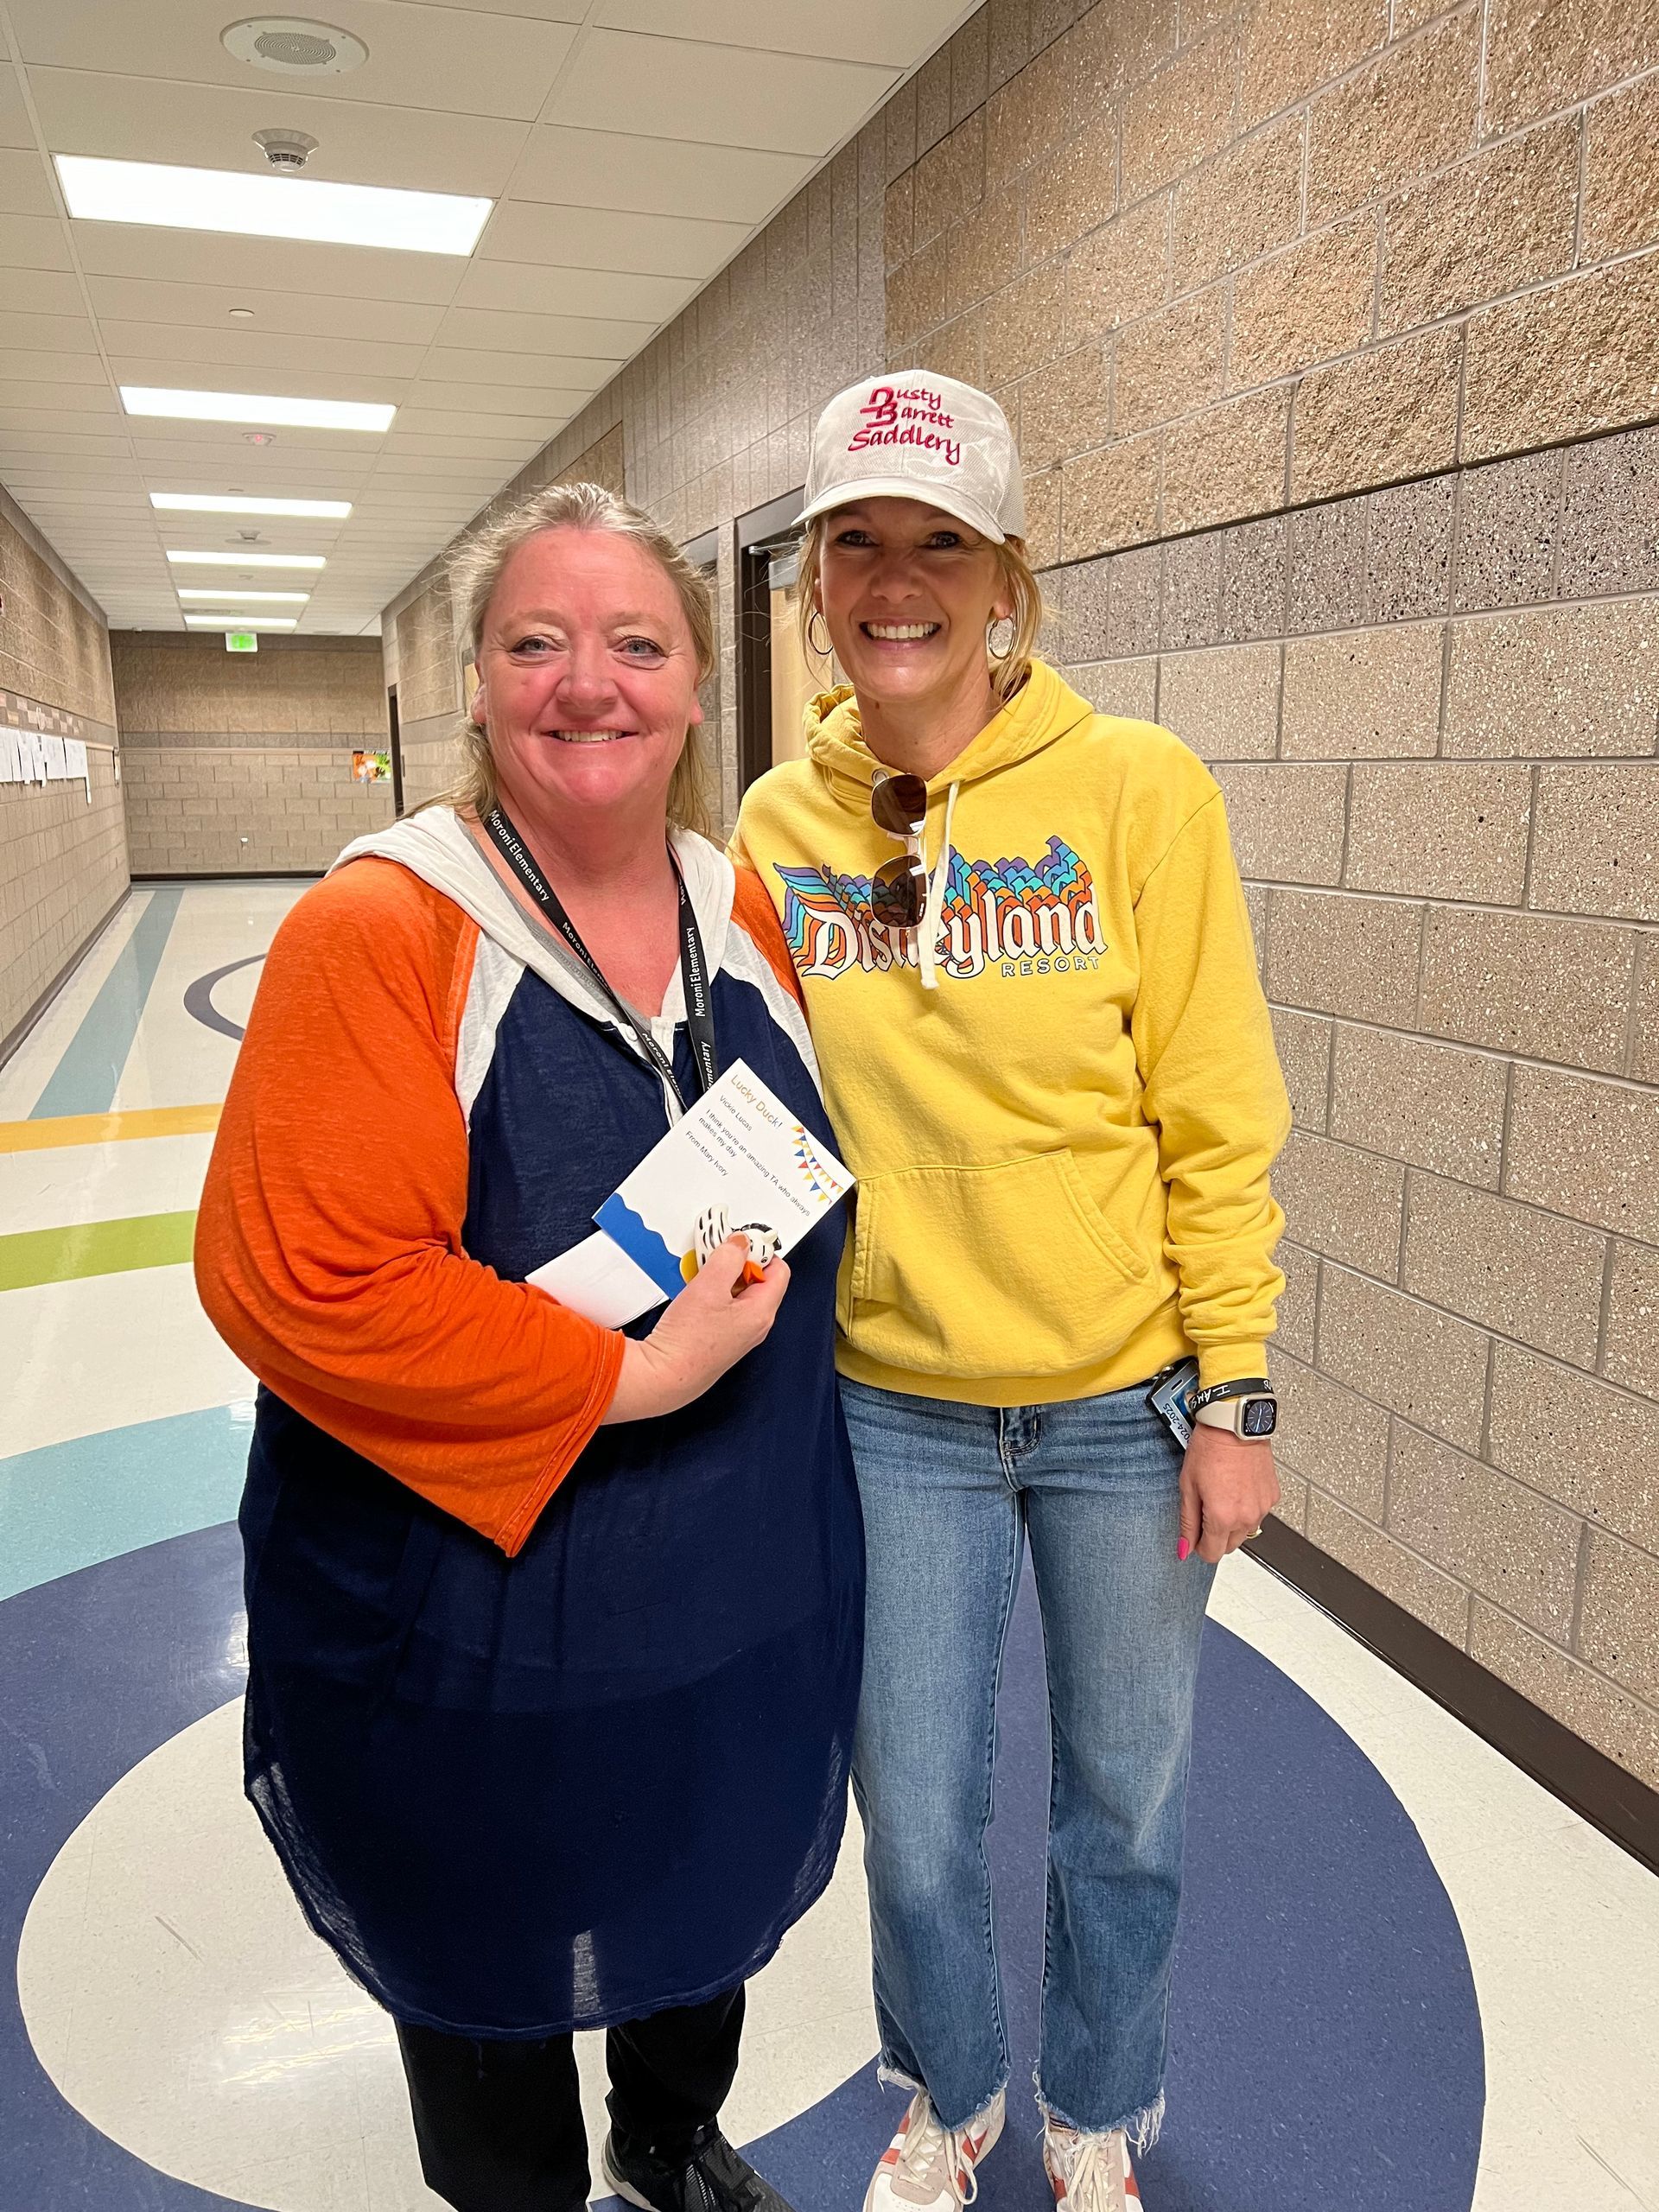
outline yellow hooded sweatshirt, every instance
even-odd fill
[[[1271,1257],[1284,1224],[1268,1179],[1290,1119],[1218,785],[1194,754],[1161,727],[1098,714],[1039,662],[1018,695],[931,783],[924,852],[933,888],[921,927],[896,931],[872,919],[870,877],[900,849],[871,818],[873,759],[849,690],[821,695],[807,712],[807,758],[764,775],[744,799],[733,857],[756,870],[779,911],[804,992],[833,1122],[860,1185],[839,1287],[840,1367],[850,1378],[897,1391],[995,1406],[1047,1402],[1123,1389],[1192,1354],[1205,1384],[1261,1375],[1283,1278]]]

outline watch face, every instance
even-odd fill
[[[1241,1432],[1245,1437],[1260,1438],[1270,1436],[1275,1432],[1277,1422],[1277,1402],[1274,1397],[1262,1397],[1249,1400],[1243,1409]]]

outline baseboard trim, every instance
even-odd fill
[[[1275,1516],[1249,1547],[1250,1555],[1300,1591],[1380,1657],[1649,1869],[1659,1873],[1659,1794]]]
[[[124,906],[130,896],[132,879],[55,976],[3,1039],[0,1039],[0,1067],[3,1067],[16,1053]]]
[[[315,868],[290,870],[263,869],[228,874],[210,871],[170,874],[147,873],[135,874],[131,880],[134,885],[210,884],[226,885],[266,881],[320,881],[324,871]]]

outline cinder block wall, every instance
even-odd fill
[[[13,501],[0,488],[0,725],[46,729],[87,742],[90,788],[79,783],[0,786],[0,1048],[118,905],[129,882],[123,810],[113,749],[117,740],[107,632],[100,610]]]
[[[1297,1125],[1276,1176],[1290,1227],[1274,1373],[1286,1398],[1284,1518],[1507,1681],[1650,1779],[1659,1774],[1654,1456],[1659,1450],[1659,934],[1640,924],[1659,918],[1659,433],[1641,429],[1459,471],[1069,566],[1049,579],[1073,681],[1103,704],[1163,721],[1211,762],[1225,791]]]
[[[257,655],[229,654],[219,637],[119,631],[111,636],[115,688],[124,737],[124,773],[132,870],[138,874],[200,875],[324,870],[350,838],[391,821],[391,782],[359,785],[352,778],[353,749],[385,750],[387,738],[379,639],[262,636]]]
[[[521,483],[570,472],[599,438],[621,432],[627,490],[683,538],[721,528],[721,740],[727,816],[736,799],[732,521],[802,483],[810,423],[829,395],[868,367],[926,365],[987,384],[1008,408],[1029,471],[1030,541],[1053,601],[1048,650],[1103,707],[1166,720],[1217,766],[1249,888],[1298,1124],[1282,1171],[1291,1285],[1274,1366],[1287,1392],[1286,1516],[1319,1543],[1635,1772],[1659,1783],[1659,1368],[1650,1346],[1659,1294],[1659,469],[1650,424],[1659,411],[1659,11],[1588,0],[993,0],[537,460]]]

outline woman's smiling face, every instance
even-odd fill
[[[824,522],[818,589],[820,604],[840,665],[863,702],[880,705],[943,703],[988,685],[986,627],[1010,612],[994,545],[964,522],[918,499],[879,496],[834,511]]]
[[[503,568],[482,620],[473,719],[486,727],[504,805],[530,813],[551,808],[564,815],[640,809],[665,797],[690,728],[702,720],[695,642],[675,585],[645,549],[614,531],[562,527],[539,533],[517,548]]]

